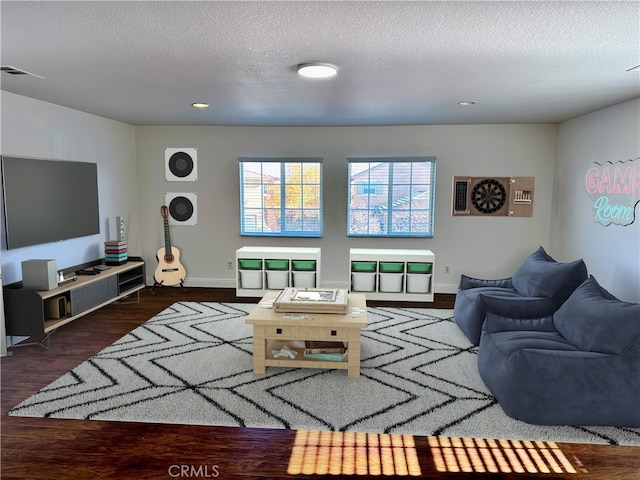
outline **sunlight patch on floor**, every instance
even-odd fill
[[[574,467],[562,452],[555,442],[507,440],[448,437],[428,437],[434,463],[437,471],[442,472],[506,473],[577,473]]]
[[[289,475],[321,475],[418,476],[422,474],[414,436],[410,435],[306,430],[297,430],[287,470]],[[574,474],[578,472],[555,442],[430,436],[426,438],[435,470],[441,472],[536,474]]]
[[[368,475],[372,476],[383,475],[420,476],[421,472],[413,435],[363,433],[357,432],[340,432],[305,430],[297,430],[287,471],[291,475]]]

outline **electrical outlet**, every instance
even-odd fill
[[[227,264],[227,269],[233,269],[233,261],[228,261]]]
[[[444,267],[444,273],[446,274],[450,274],[450,266],[446,265]]]

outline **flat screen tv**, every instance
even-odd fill
[[[12,249],[91,235],[100,233],[100,226],[97,171],[97,164],[93,163],[36,159],[19,157],[2,156],[2,179],[6,244],[8,249]]]

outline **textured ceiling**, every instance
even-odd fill
[[[0,75],[1,89],[132,124],[305,125],[384,125],[474,123],[543,123],[560,121],[640,96],[640,73],[625,71],[640,64],[640,6],[639,2],[525,1],[513,2],[411,1],[369,2],[365,1],[261,2],[237,1],[164,2],[2,1],[0,5],[1,29],[1,62],[45,77]],[[294,73],[296,64],[316,60],[338,64],[339,76],[329,80],[307,80]],[[195,110],[189,105],[197,100],[212,105],[207,110]],[[460,100],[475,100],[479,104],[462,108]]]

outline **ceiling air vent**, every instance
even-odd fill
[[[0,71],[11,75],[18,76],[31,76],[43,79],[45,78],[41,76],[21,69],[8,65],[2,65],[4,66],[0,66]]]

